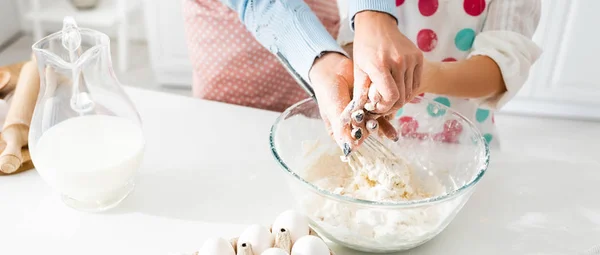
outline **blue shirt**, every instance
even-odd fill
[[[337,52],[347,55],[343,50],[320,22],[318,18],[302,0],[219,0],[238,13],[241,20],[246,27],[262,45],[273,53],[280,53],[305,80],[309,81],[308,74],[316,58],[326,52]],[[353,23],[355,14],[362,11],[368,10],[384,12],[394,16],[395,0],[349,0],[349,21]]]

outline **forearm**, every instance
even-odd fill
[[[265,0],[219,0],[238,13],[242,22],[258,41],[262,45],[273,53],[280,53],[290,64],[305,80],[309,80],[309,72],[316,58],[326,52],[338,52],[344,54],[341,48],[321,23],[317,17],[302,0],[273,1]]]
[[[503,93],[506,89],[500,69],[494,60],[486,56],[475,56],[471,58],[455,62],[439,62],[435,63],[431,62],[426,63],[423,71],[422,88],[422,92],[458,97],[471,98],[480,98],[487,97]]]

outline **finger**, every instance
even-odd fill
[[[367,130],[370,134],[375,133],[378,131],[379,125],[377,120],[375,119],[371,119],[366,122],[366,126],[365,124]]]
[[[386,113],[386,115],[392,115],[392,116],[399,111],[397,110],[399,110],[404,106],[407,101],[406,102],[398,101],[392,108],[389,112]]]
[[[370,86],[374,88],[378,93],[381,97],[379,101],[372,101],[375,103],[373,112],[378,113],[383,113],[389,111],[398,99],[399,97],[399,93],[398,88],[391,74],[390,70],[383,68],[377,68],[372,66],[365,71],[369,77],[372,82]],[[377,93],[373,93],[368,99],[373,100],[379,99]]]
[[[368,101],[364,106],[364,107],[367,111],[371,112],[375,111],[376,107],[376,106],[381,100],[381,94],[378,92],[376,87],[375,86],[371,86],[368,91]]]
[[[365,120],[366,115],[364,111],[365,110],[360,109],[356,111],[354,111],[351,115],[352,123],[357,126],[364,122]]]
[[[399,139],[398,133],[394,126],[385,118],[379,118],[378,121],[379,125],[379,129],[380,129],[384,136],[393,141],[398,141]]]
[[[392,74],[394,81],[395,81],[399,91],[399,95],[398,99],[391,108],[393,108],[389,111],[385,113],[390,113],[393,109],[399,105],[403,105],[406,101],[407,95],[411,90],[412,92],[412,84],[409,86],[411,86],[410,91],[407,91],[406,84],[407,75],[406,70],[404,67],[404,64],[401,64],[400,67],[392,70]]]
[[[352,128],[351,127],[351,123],[342,123],[339,118],[334,117],[334,119],[330,119],[331,123],[331,127],[334,139],[338,145],[342,150],[346,157],[353,149],[354,140],[351,135]],[[335,114],[331,116],[336,116]]]
[[[352,139],[354,139],[354,141],[351,147],[354,151],[354,149],[359,147],[368,136],[369,134],[368,130],[366,128],[366,122],[364,120],[359,123],[360,122],[353,122],[352,126],[351,135]]]
[[[424,61],[422,56],[418,58],[417,59],[417,63],[415,66],[415,70],[413,74],[413,90],[416,97],[416,94],[422,93],[424,92],[420,90],[421,86],[421,75],[423,75],[423,69]]]
[[[354,69],[354,79],[352,99],[340,115],[342,122],[347,123],[351,122],[351,114],[359,109],[362,109],[367,101],[367,96],[369,87],[371,82],[366,74],[359,67],[355,66]]]
[[[371,80],[370,80],[368,75],[357,66],[355,66],[354,71],[354,79],[353,96],[353,100],[357,101],[355,110],[362,108],[367,101],[368,91],[371,84]]]
[[[404,84],[406,89],[405,93],[404,101],[407,102],[411,100],[413,96],[414,90],[413,91],[414,81],[414,69],[415,68],[407,70],[407,71],[404,76],[404,80],[405,82]]]

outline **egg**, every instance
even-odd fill
[[[266,250],[260,255],[289,255],[285,250],[278,248],[270,248]]]
[[[323,240],[315,236],[308,235],[300,238],[294,244],[292,248],[291,255],[330,255],[330,251],[328,247]]]
[[[222,238],[213,238],[206,241],[205,242],[199,251],[199,255],[235,255],[235,253],[234,249],[230,243],[226,240]]]
[[[293,243],[300,238],[309,234],[309,229],[308,218],[304,215],[300,213],[293,210],[289,210],[280,214],[275,220],[272,226],[272,230],[273,234],[275,234],[282,229],[286,229],[290,232],[291,238]]]
[[[260,254],[269,248],[273,247],[273,238],[268,228],[260,225],[251,225],[241,234],[238,240],[238,251],[242,243],[247,243],[251,244],[253,253],[256,255]]]

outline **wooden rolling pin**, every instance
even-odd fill
[[[27,145],[29,128],[40,86],[40,80],[35,59],[24,64],[21,70],[17,84],[1,135],[2,140],[6,143],[6,147],[0,155],[0,171],[7,173],[12,173],[18,170],[24,161],[23,155],[21,152],[22,147]]]
[[[0,67],[0,97],[4,98],[8,94],[14,90],[17,84],[22,68],[26,62],[18,63],[6,66]]]

